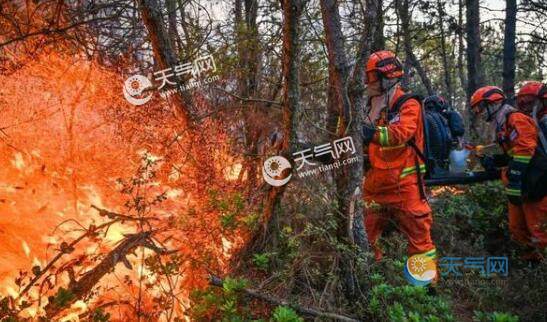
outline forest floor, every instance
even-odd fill
[[[309,316],[301,315],[287,307],[279,306],[271,312],[272,307],[243,296],[236,296],[234,290],[246,286],[259,287],[260,291],[286,299],[291,303],[325,308],[329,311],[349,315],[359,320],[392,321],[547,321],[547,292],[545,288],[547,277],[547,266],[545,262],[533,265],[520,259],[521,249],[510,241],[507,225],[506,202],[499,182],[441,189],[434,192],[435,197],[432,201],[434,220],[432,235],[437,247],[438,258],[457,257],[462,263],[458,268],[462,275],[445,274],[434,289],[411,286],[402,275],[406,259],[406,241],[393,227],[387,230],[382,240],[387,255],[378,263],[369,260],[369,267],[361,272],[360,282],[364,287],[362,295],[350,300],[345,299],[336,270],[343,249],[333,241],[332,234],[334,222],[329,215],[319,220],[320,215],[303,215],[310,210],[293,205],[284,209],[280,223],[281,231],[275,242],[248,256],[247,260],[233,275],[238,277],[230,280],[230,285],[222,291],[213,288],[195,295],[194,318],[201,321],[216,316],[228,321],[247,320],[263,321],[266,315],[272,321],[288,321],[315,320]],[[490,257],[505,257],[508,261],[508,276],[493,274],[479,275],[480,269],[464,265],[464,261],[483,260],[485,266]],[[296,216],[286,216],[289,211]]]

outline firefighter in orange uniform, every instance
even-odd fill
[[[544,137],[547,130],[547,85],[541,83],[536,81],[529,81],[522,86],[517,95],[517,108],[524,113],[532,117],[542,130]]]
[[[509,229],[513,240],[529,248],[528,252],[523,255],[524,259],[538,260],[542,257],[540,250],[545,248],[547,241],[547,234],[545,228],[547,216],[547,196],[533,201],[527,198],[525,182],[527,172],[530,171],[530,164],[538,146],[538,128],[533,119],[524,113],[517,110],[505,102],[506,98],[502,90],[494,86],[485,86],[477,90],[471,97],[471,108],[476,115],[482,115],[487,122],[494,122],[497,140],[505,152],[505,158],[498,155],[498,161],[483,159],[483,165],[490,168],[489,164],[499,166],[508,165],[502,169],[502,179],[505,185],[505,193],[509,201],[508,207],[509,211]]]
[[[364,185],[364,198],[367,205],[365,213],[365,224],[369,241],[375,252],[376,260],[381,260],[382,254],[378,241],[388,221],[396,221],[399,230],[408,238],[408,255],[422,254],[435,259],[435,246],[432,241],[430,233],[432,222],[431,209],[425,197],[423,178],[425,171],[425,165],[421,158],[424,147],[424,132],[420,99],[405,92],[399,83],[403,75],[402,65],[392,52],[383,50],[373,53],[369,58],[366,66],[367,88],[372,107],[371,111],[381,111],[375,120],[368,119],[363,126],[363,139],[365,144],[369,144],[368,150],[371,168],[366,175]]]

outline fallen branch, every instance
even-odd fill
[[[41,277],[51,269],[58,260],[66,254],[71,253],[74,249],[75,245],[87,237],[92,235],[96,233],[102,229],[111,225],[119,221],[119,218],[111,221],[107,222],[95,227],[91,226],[86,230],[86,232],[71,242],[69,243],[63,242],[60,246],[60,250],[46,266],[38,272],[34,276],[25,287],[19,294],[17,298],[18,299],[25,295],[35,284]]]
[[[286,300],[268,295],[260,292],[256,290],[248,288],[244,288],[240,291],[250,296],[267,302],[276,305],[286,306],[290,307],[296,311],[301,314],[332,319],[339,321],[358,322],[360,321],[355,318],[345,315],[329,312],[325,312],[317,308],[306,306],[308,307],[301,306],[297,304],[291,303]],[[216,276],[210,274],[209,281],[210,285],[218,287],[223,287],[223,280]]]
[[[45,310],[48,318],[50,319],[69,306],[89,293],[104,275],[114,270],[115,267],[120,261],[130,269],[132,267],[126,257],[129,254],[136,248],[141,246],[146,247],[160,254],[167,254],[172,253],[155,245],[151,239],[153,231],[147,231],[126,236],[124,240],[114,249],[96,266],[85,274],[78,280],[70,283],[67,292],[72,295],[69,300],[63,301],[63,303],[58,303],[53,299],[46,305]]]

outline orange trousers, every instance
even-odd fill
[[[509,203],[509,228],[512,239],[521,244],[543,250],[547,245],[547,196],[541,200],[536,202],[526,202],[519,206]]]
[[[378,241],[385,227],[389,221],[394,221],[397,225],[398,229],[405,235],[408,241],[408,256],[427,252],[435,248],[430,233],[432,222],[433,221],[431,211],[424,214],[418,214],[400,208],[387,205],[383,205],[378,209],[367,209],[365,215],[365,226],[369,242],[375,253],[376,260],[380,261],[383,255],[382,251],[378,244]]]

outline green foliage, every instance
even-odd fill
[[[485,184],[473,185],[466,187],[465,193],[454,193],[450,191],[438,195],[433,203],[434,214],[437,224],[434,233],[440,238],[440,242],[449,244],[450,249],[444,248],[444,254],[456,254],[460,256],[471,247],[469,243],[473,243],[479,253],[483,253],[483,249],[497,249],[501,245],[505,244],[509,237],[507,223],[507,201],[504,195],[502,182],[489,182]],[[456,243],[443,240],[455,237]]]
[[[212,208],[220,212],[220,223],[223,229],[231,231],[239,227],[241,221],[243,223],[248,227],[246,228],[254,229],[259,217],[255,212],[248,215],[244,215],[245,205],[245,201],[242,195],[238,192],[226,195],[227,196],[221,195],[219,191],[215,190],[209,190],[209,203]]]
[[[110,316],[112,316],[108,313],[106,313],[101,309],[97,309],[95,310],[94,310],[91,316],[93,322],[106,322],[110,321]]]
[[[304,320],[300,317],[297,314],[294,310],[288,307],[284,306],[277,306],[272,315],[272,321],[279,322],[303,322]]]
[[[371,297],[368,308],[369,312],[375,319],[401,322],[412,321],[456,321],[451,312],[450,306],[446,300],[441,297],[429,295],[426,288],[407,285],[401,286],[393,286],[383,283],[372,287]],[[379,277],[375,275],[375,281],[380,281]]]
[[[221,224],[224,229],[231,230],[236,228],[237,226],[236,213],[229,213],[221,215],[220,220]]]
[[[269,260],[270,254],[266,253],[262,254],[254,254],[252,260],[254,265],[259,269],[263,271],[267,271],[269,266]]]
[[[250,315],[250,308],[241,300],[239,291],[247,286],[248,282],[244,279],[228,278],[223,281],[222,288],[208,288],[204,290],[196,290],[191,295],[191,299],[194,304],[192,310],[193,319],[200,321],[218,320],[234,322],[239,321],[246,321],[251,320]]]
[[[58,307],[65,307],[69,302],[73,300],[75,296],[73,293],[66,289],[62,287],[60,287],[53,299],[53,303]]]
[[[237,292],[244,288],[248,283],[246,280],[242,279],[238,279],[227,277],[223,282],[223,289],[226,294],[232,295]]]
[[[242,218],[241,221],[249,230],[254,231],[257,227],[259,222],[260,214],[258,213],[251,213]]]
[[[475,316],[474,314],[473,320],[479,322],[518,322],[519,318],[518,317],[508,313],[503,313],[497,312],[487,313],[483,312],[475,311]]]

